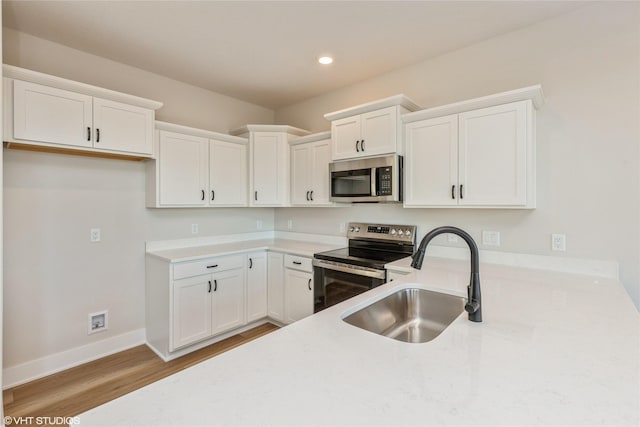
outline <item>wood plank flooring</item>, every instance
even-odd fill
[[[166,363],[161,360],[152,350],[143,345],[76,367],[3,391],[4,416],[21,417],[72,417],[196,364],[278,329],[277,326],[267,323]]]

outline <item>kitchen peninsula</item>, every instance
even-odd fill
[[[453,425],[636,425],[640,424],[640,326],[637,312],[620,283],[614,279],[486,264],[480,264],[484,322],[472,323],[463,313],[434,341],[415,345],[379,336],[345,323],[341,318],[400,288],[415,287],[463,295],[469,278],[468,261],[426,257],[422,270],[412,271],[411,282],[395,280],[286,327],[282,329],[80,415],[81,426],[146,425]],[[407,258],[394,263],[396,268],[409,270]]]

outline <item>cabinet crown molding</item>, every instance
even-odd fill
[[[539,110],[544,104],[544,95],[542,90],[542,86],[540,84],[509,91],[444,105],[404,114],[402,116],[403,123],[409,123],[463,112],[483,108],[525,100],[532,100],[534,107]]]
[[[275,125],[253,124],[247,124],[247,125],[234,129],[229,132],[232,135],[244,135],[251,132],[282,132],[297,136],[305,136],[310,134],[310,132],[306,130],[286,125]]]
[[[163,106],[162,102],[152,100],[103,88],[34,71],[6,64],[3,64],[3,77],[35,83],[92,96],[106,99],[140,107],[157,110]]]
[[[243,144],[248,144],[248,139],[246,138],[235,136],[197,128],[160,121],[155,121],[155,129],[185,134],[228,142]]]
[[[316,133],[296,138],[289,141],[289,145],[295,145],[331,139],[331,131],[325,131],[323,132]]]
[[[403,94],[399,94],[393,96],[340,110],[334,112],[328,113],[324,115],[325,119],[332,121],[385,108],[393,106],[400,106],[405,108],[410,111],[420,110],[422,108],[412,100]]]

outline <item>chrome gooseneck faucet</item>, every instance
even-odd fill
[[[421,269],[427,245],[435,237],[441,234],[448,233],[454,234],[461,237],[468,244],[471,254],[471,273],[470,282],[467,288],[468,299],[465,305],[465,309],[468,313],[469,320],[475,322],[482,322],[481,294],[480,290],[479,267],[479,255],[477,245],[471,236],[465,231],[453,226],[443,226],[434,229],[425,235],[420,244],[416,252],[413,256],[412,267],[417,269]]]

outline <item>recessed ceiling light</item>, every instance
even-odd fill
[[[325,65],[331,64],[333,62],[333,58],[329,56],[323,56],[318,59],[318,61],[319,63]]]

